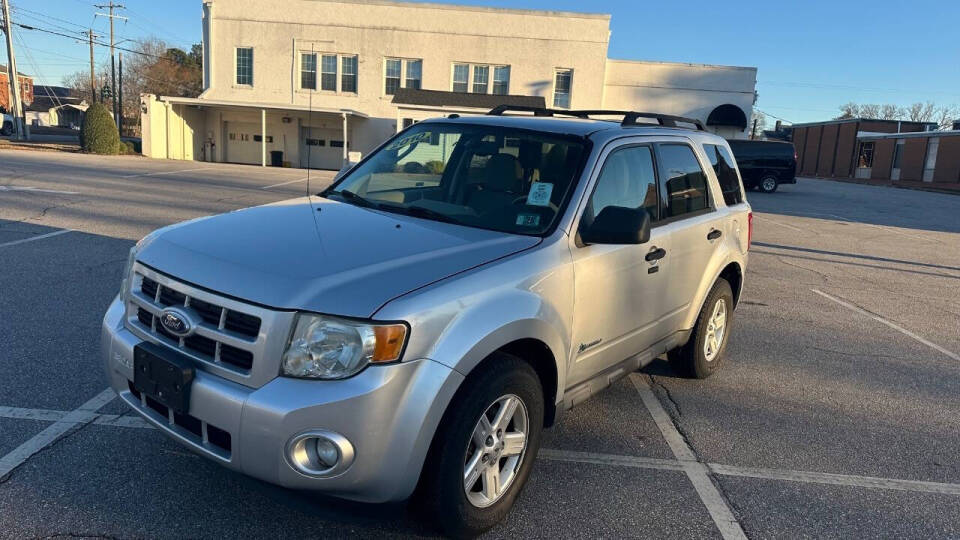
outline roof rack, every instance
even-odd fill
[[[684,127],[677,124],[680,123],[691,124],[697,131],[706,131],[701,121],[697,119],[654,113],[612,110],[565,110],[535,107],[510,105],[500,105],[490,110],[486,115],[501,116],[506,112],[531,112],[536,116],[565,116],[588,119],[592,116],[623,116],[620,126],[650,126],[649,122],[638,122],[639,119],[647,119],[656,120],[657,124],[663,127]]]

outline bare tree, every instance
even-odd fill
[[[757,109],[755,107],[752,111],[751,126],[751,139],[757,139],[762,138],[763,132],[766,126],[766,115]]]
[[[933,120],[935,114],[936,106],[933,102],[927,101],[926,103],[918,102],[912,104],[906,108],[906,119],[915,122],[929,122]]]
[[[893,104],[883,104],[880,108],[880,110],[878,118],[885,120],[899,120],[903,118],[905,114],[905,110],[901,107]]]
[[[951,130],[954,121],[960,119],[960,108],[956,105],[942,105],[937,107],[936,108],[931,121],[938,122],[938,130]]]

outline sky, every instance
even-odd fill
[[[611,13],[610,58],[718,64],[758,67],[757,108],[771,117],[795,123],[821,120],[836,117],[840,105],[847,102],[908,104],[919,101],[960,105],[960,0],[870,0],[746,1],[690,0],[678,1],[612,0],[458,0],[449,3],[497,7]],[[201,0],[122,0],[128,8],[117,12],[130,19],[116,22],[117,40],[155,36],[184,49],[201,40]],[[88,45],[69,38],[14,28],[19,71],[34,75],[36,84],[60,84],[65,75],[88,68]],[[89,27],[102,34],[108,34],[108,19],[95,16],[94,0],[11,0],[12,21],[72,35]],[[108,51],[98,46],[96,62],[108,61]],[[6,62],[5,50],[0,57]]]

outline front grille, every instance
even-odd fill
[[[226,453],[224,457],[229,458],[232,451],[232,442],[231,435],[226,431],[187,414],[181,414],[171,410],[163,404],[148,396],[144,395],[135,388],[132,382],[128,381],[128,387],[132,395],[140,402],[141,408],[148,408],[164,419],[168,425],[180,428],[179,434],[191,440],[195,443],[204,446],[208,444],[216,447]]]
[[[140,275],[139,285],[134,281],[135,321],[162,343],[189,353],[197,358],[244,373],[252,369],[254,361],[253,349],[261,331],[261,321],[259,317],[191,296],[182,290],[178,290],[176,285],[162,284],[144,275]],[[185,338],[181,338],[169,332],[159,322],[159,312],[169,306],[185,307],[197,315],[202,322],[194,335]]]

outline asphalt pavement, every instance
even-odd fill
[[[960,242],[960,196],[804,179],[773,194],[747,193],[755,212],[755,229],[744,293],[736,314],[724,369],[704,382],[680,378],[662,358],[569,412],[547,435],[531,480],[506,522],[489,532],[489,537],[847,538],[852,537],[960,538]],[[98,352],[100,320],[118,288],[127,251],[138,238],[165,224],[317,192],[332,180],[331,172],[300,170],[25,151],[0,151],[0,446],[0,538],[55,537],[167,538],[276,537],[433,537],[433,529],[403,504],[366,505],[283,489],[229,471],[190,452],[142,422],[107,392]]]

